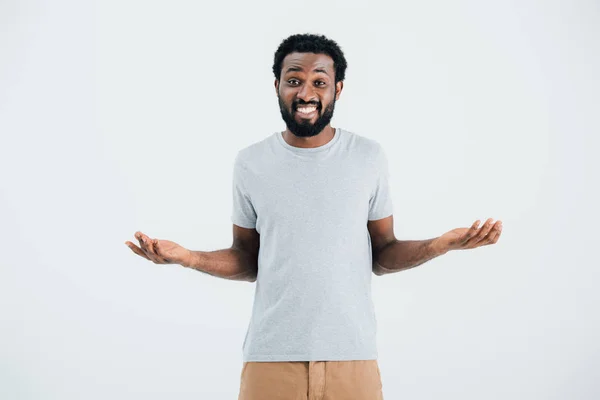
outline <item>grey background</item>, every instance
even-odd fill
[[[271,70],[273,53],[282,39],[295,32],[324,33],[340,43],[348,59],[347,79],[332,124],[377,139],[389,154],[396,236],[400,239],[427,239],[490,217],[503,220],[503,236],[495,246],[451,253],[408,271],[374,278],[373,289],[379,327],[378,346],[386,399],[595,399],[600,397],[600,327],[597,246],[599,216],[598,163],[600,90],[599,3],[592,1],[536,1],[292,2],[23,1],[3,0],[0,4],[0,393],[2,399],[235,399],[238,391],[242,343],[251,311],[254,283],[226,281],[174,265],[158,266],[136,256],[123,244],[136,230],[198,250],[214,250],[231,246],[231,175],[233,158],[239,149],[284,128],[278,109]]]

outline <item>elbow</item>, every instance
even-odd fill
[[[238,274],[224,277],[226,279],[234,281],[240,281],[255,282],[257,278],[256,275],[254,275],[246,273],[240,273],[242,274]]]
[[[253,267],[254,268],[251,268],[245,272],[244,280],[248,281],[249,282],[256,282],[257,278],[257,274],[258,272],[257,268]]]
[[[230,278],[231,279],[235,280],[251,282],[255,282],[257,279],[257,270],[254,268],[249,268],[238,274]]]
[[[386,272],[385,268],[382,267],[379,263],[375,262],[373,264],[372,270],[375,275],[380,276],[384,275]]]

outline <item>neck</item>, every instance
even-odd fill
[[[335,133],[335,129],[328,124],[323,130],[316,135],[311,137],[297,137],[287,128],[283,133],[283,139],[290,145],[295,147],[304,148],[310,148],[319,147],[324,145],[333,139]]]

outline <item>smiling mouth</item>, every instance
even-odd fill
[[[296,112],[302,117],[311,117],[316,112],[317,108],[316,106],[301,106],[296,108]]]

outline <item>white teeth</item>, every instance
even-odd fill
[[[308,114],[316,110],[316,107],[312,107],[308,108],[297,108],[297,111],[302,112],[300,113]]]

